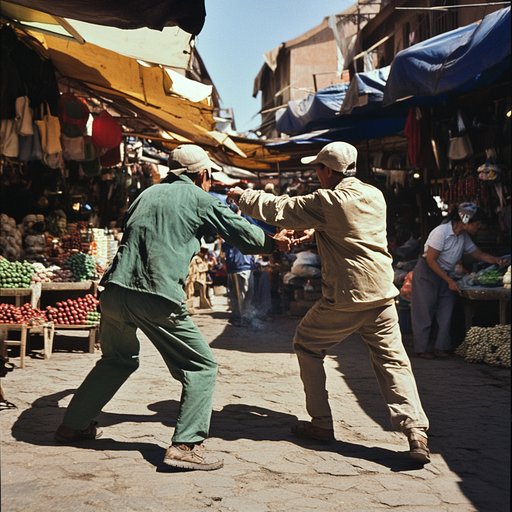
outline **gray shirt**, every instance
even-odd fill
[[[425,244],[424,253],[425,258],[429,247],[441,252],[437,260],[442,269],[447,273],[452,272],[464,253],[472,253],[478,248],[472,241],[469,235],[464,230],[461,234],[457,235],[453,232],[452,221],[437,227],[431,232]]]

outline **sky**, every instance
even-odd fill
[[[264,62],[263,54],[277,47],[282,43],[297,37],[320,24],[326,16],[341,12],[354,3],[354,0],[223,0],[205,0],[207,14],[204,26],[196,41],[196,47],[221,98],[223,108],[233,107],[237,131],[241,133],[257,127],[261,120],[259,115],[253,118],[261,108],[261,92],[256,98],[252,98],[253,82]]]

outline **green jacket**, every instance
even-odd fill
[[[269,254],[275,250],[275,241],[261,230],[233,212],[220,201],[197,186],[185,175],[167,177],[164,182],[154,185],[142,193],[128,210],[124,233],[118,252],[108,268],[100,284],[104,285],[111,283],[133,290],[157,295],[168,299],[179,305],[185,297],[183,289],[188,273],[190,261],[200,248],[200,241],[204,234],[214,231],[230,244],[236,247],[244,254]]]

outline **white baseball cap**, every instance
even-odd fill
[[[473,203],[469,202],[465,202],[460,204],[458,208],[458,213],[463,223],[467,224],[471,218],[475,215],[478,209],[477,205]]]
[[[353,146],[344,142],[333,142],[328,144],[315,156],[304,157],[300,160],[304,164],[315,164],[320,163],[330,168],[334,171],[343,173],[346,176],[352,176],[356,174],[357,149]]]
[[[171,152],[168,161],[168,165],[171,172],[177,175],[184,173],[196,173],[204,170],[208,170],[210,174],[213,169],[220,171],[223,169],[214,163],[209,157],[205,150],[196,145],[189,144],[179,146]]]

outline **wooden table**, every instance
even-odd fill
[[[7,357],[7,346],[20,346],[20,368],[25,368],[26,345],[28,333],[42,333],[44,338],[44,359],[49,359],[51,356],[53,346],[54,328],[53,322],[47,322],[42,324],[31,326],[24,324],[0,324],[0,344],[3,356]],[[9,331],[20,331],[20,340],[10,340],[6,339]]]
[[[477,305],[477,301],[499,301],[499,318],[500,324],[507,324],[507,309],[510,303],[511,297],[511,290],[502,287],[492,288],[475,288],[462,289],[461,292],[463,299],[466,332],[470,329]]]

